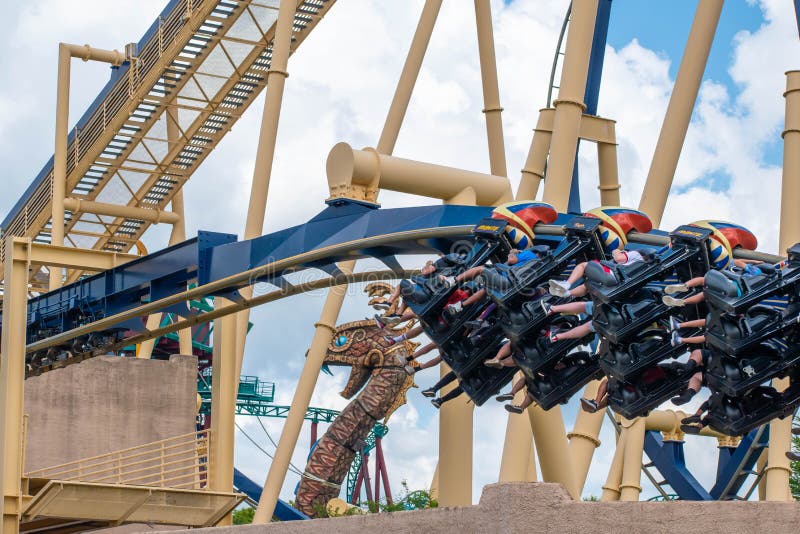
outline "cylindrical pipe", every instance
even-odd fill
[[[800,198],[800,71],[788,71],[786,75],[785,110],[785,128],[782,135],[784,144],[779,244],[780,250],[784,251],[800,240],[800,215],[796,207],[797,198]],[[766,471],[766,501],[785,501],[788,497],[787,490],[791,473],[790,463],[785,454],[791,443],[791,434],[792,418],[774,419],[770,424],[770,435]],[[779,392],[789,387],[790,379],[773,380],[773,385]]]
[[[637,418],[633,420],[622,419],[624,439],[624,452],[622,474],[622,480],[620,486],[620,501],[638,501],[642,490],[641,485],[641,478],[642,460],[645,432],[645,422],[644,418]]]
[[[533,452],[532,431],[529,418],[510,413],[507,418],[507,422],[498,482],[523,482],[527,480],[529,463]],[[513,401],[518,406],[525,398],[527,394],[526,389],[524,388],[515,395]],[[515,375],[514,382],[524,378],[520,371]]]
[[[620,486],[622,481],[622,477],[625,448],[625,434],[623,433],[617,439],[615,451],[609,470],[606,482],[602,487],[602,492],[600,500],[602,502],[618,501],[620,498]]]
[[[360,198],[367,200],[367,194],[373,187],[447,200],[461,193],[465,188],[470,187],[475,191],[478,204],[486,206],[506,202],[512,198],[509,182],[505,177],[488,175],[481,173],[399,158],[379,153],[373,149],[354,150],[348,143],[340,142],[331,149],[326,164],[328,180],[332,196],[336,197],[340,196],[353,197],[357,185],[361,189]]]
[[[620,187],[618,174],[617,151],[617,145],[608,143],[597,143],[598,157],[599,177],[600,203],[604,206],[620,206]]]
[[[594,452],[601,443],[598,437],[603,423],[605,412],[600,410],[593,414],[588,413],[583,410],[578,410],[573,429],[567,436],[569,440],[569,452],[572,462],[578,492],[582,493]],[[586,386],[584,393],[584,398],[595,399],[600,382],[596,380]]]
[[[382,447],[381,438],[376,438],[376,458],[379,459],[381,468],[380,470],[380,474],[386,497],[387,503],[391,504],[393,500],[389,483],[388,472]]]
[[[62,43],[60,45],[66,47],[71,57],[75,57],[81,59],[86,62],[91,60],[108,63],[114,66],[120,66],[126,59],[124,54],[116,50],[107,50],[94,48],[87,44],[81,45]]]
[[[491,174],[495,176],[507,176],[507,171],[502,122],[501,114],[503,109],[500,104],[491,10],[490,0],[475,0],[475,10],[482,84],[484,103],[483,111],[486,119],[487,135]]]
[[[705,0],[698,2],[695,15],[659,136],[638,209],[648,215],[657,229],[660,224],[700,86],[719,19],[724,0]]]
[[[472,502],[472,468],[473,446],[473,406],[466,394],[462,395],[442,405],[439,416],[439,428],[438,501],[441,506],[470,506]],[[451,383],[440,391],[443,396],[456,387],[457,383]],[[443,378],[450,370],[443,362],[440,366],[440,374]]]
[[[573,499],[580,500],[580,494],[577,489],[568,450],[568,446],[562,414],[559,405],[546,411],[537,405],[533,405],[527,409],[539,460],[543,481],[561,483]]]
[[[376,149],[383,154],[391,154],[395,146],[405,115],[429,42],[442,2],[442,0],[426,0],[405,62]]]
[[[538,125],[533,134],[531,144],[524,167],[521,171],[521,178],[519,187],[516,196],[516,200],[534,200],[537,196],[541,181],[544,179],[547,163],[547,159],[551,143],[552,135],[549,130],[541,129]],[[541,113],[539,120],[541,123]]]
[[[68,128],[70,81],[70,63],[71,57],[69,45],[61,43],[59,48],[55,134],[55,148],[53,166],[52,198],[51,213],[51,245],[64,246],[64,200],[66,196]],[[62,283],[62,268],[49,267],[49,287],[51,291],[60,287]]]
[[[759,473],[763,472],[766,466],[767,459],[768,453],[766,449],[761,452],[758,458],[756,464],[756,468]],[[758,501],[766,501],[766,479],[763,475],[758,483]]]
[[[315,326],[315,331],[294,395],[275,453],[253,521],[254,524],[264,524],[271,520],[302,425],[325,357],[346,292],[347,286],[337,286],[331,288],[322,310],[319,322]],[[339,269],[346,274],[352,273],[356,261],[349,261],[339,264]]]
[[[553,205],[557,210],[562,212],[567,210],[578,141],[581,118],[585,107],[583,100],[586,86],[591,49],[598,4],[598,0],[573,0],[571,18],[568,32],[558,98],[554,103],[555,111],[551,148],[544,187],[543,200]]]
[[[142,208],[97,202],[72,198],[65,198],[63,201],[63,207],[73,212],[77,211],[116,217],[138,219],[158,224],[162,222],[170,224],[174,224],[180,221],[180,217],[177,213],[155,209]]]
[[[690,415],[682,411],[666,410],[654,410],[644,418],[646,430],[658,431],[663,433],[676,434],[680,432],[681,420]],[[699,435],[703,436],[720,438],[726,435],[713,430],[708,427],[705,427],[701,430]]]

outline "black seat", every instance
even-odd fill
[[[568,402],[571,397],[590,381],[602,377],[602,372],[597,364],[597,357],[589,352],[572,352],[537,373],[531,374],[525,373],[527,391],[544,410],[548,410],[556,405]]]

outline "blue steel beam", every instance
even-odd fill
[[[683,447],[683,442],[664,442],[660,433],[655,431],[647,431],[645,435],[644,451],[681,500],[712,500],[710,493],[704,488],[691,473],[686,466]]]
[[[716,482],[710,492],[712,499],[727,500],[736,495],[742,486],[755,465],[759,457],[769,442],[769,431],[767,427],[753,430],[744,437],[725,463],[718,471]]]
[[[800,0],[794,0],[795,12],[796,19],[798,30],[799,35],[800,33]]]
[[[600,0],[598,6],[587,78],[584,100],[586,107],[585,113],[591,115],[597,115],[597,111],[607,39],[612,0]],[[578,151],[580,144],[580,139],[576,151],[575,161],[572,178],[568,208],[568,213],[581,213],[580,190],[579,186]]]

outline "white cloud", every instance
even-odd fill
[[[332,145],[344,140],[356,147],[375,145],[423,2],[339,1],[291,60],[265,225],[267,232],[304,222],[322,208],[327,192],[324,161]],[[779,147],[783,118],[784,71],[797,66],[799,44],[790,1],[761,0],[764,23],[753,32],[740,32],[730,45],[732,87],[713,80],[704,82],[675,179],[676,193],[669,198],[663,226],[667,229],[692,220],[714,217],[736,221],[754,230],[766,251],[777,249],[780,168],[762,158],[763,151]],[[162,0],[111,2],[85,0],[78,11],[70,2],[44,1],[20,4],[6,14],[8,26],[18,28],[0,37],[8,52],[0,60],[0,157],[5,163],[7,194],[0,202],[8,209],[52,153],[56,53],[58,40],[116,49],[138,38],[164,5]],[[457,3],[444,3],[395,152],[398,156],[487,172],[489,167],[473,11]],[[544,105],[552,55],[567,0],[516,1],[508,5],[496,0],[493,6],[509,177],[517,185],[539,108]],[[681,60],[648,50],[635,40],[618,49],[608,46],[599,112],[617,121],[618,153],[623,204],[637,206],[671,90],[669,65]],[[189,234],[203,228],[242,234],[264,97],[257,100],[186,186]],[[255,309],[244,371],[277,382],[277,402],[289,404],[323,298],[315,294]],[[427,401],[412,390],[408,406],[393,416],[385,446],[393,489],[405,478],[413,489],[427,486],[435,468],[437,425],[434,410]],[[505,427],[505,413],[495,404],[475,410],[475,500],[482,485],[496,480]],[[106,67],[77,63],[73,69],[72,122],[108,79]],[[584,142],[581,152],[582,192],[586,208],[598,203],[594,146]],[[268,460],[240,436],[237,440],[237,464],[256,481],[263,480]],[[341,409],[346,402],[338,396],[347,373],[339,369],[334,378],[321,376],[312,403]],[[605,444],[596,455],[585,493],[599,495],[613,450]],[[366,316],[366,299],[354,291],[343,307],[341,322]],[[384,192],[379,200],[386,206],[433,204],[431,200]],[[715,458],[715,446],[698,441],[686,446],[694,458]],[[165,245],[169,229],[162,225],[146,239],[151,251]],[[306,427],[292,461],[302,469],[309,443]],[[254,420],[240,420],[249,434],[269,443]],[[263,421],[275,440],[280,433],[281,420]],[[435,382],[435,370],[417,376],[422,388]],[[298,477],[289,475],[282,494],[288,499]],[[613,442],[608,428],[602,437],[606,444]],[[565,411],[571,421],[574,405]]]

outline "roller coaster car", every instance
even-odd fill
[[[571,339],[566,339],[554,342],[550,341],[547,335],[537,331],[519,341],[512,356],[518,367],[527,375],[532,376],[539,372],[543,369],[554,365],[576,347],[590,343],[595,334],[589,334],[583,338]],[[576,315],[559,315],[555,317],[551,316],[550,327],[563,331],[571,329],[581,324],[581,320]]]
[[[665,360],[678,357],[686,351],[685,346],[681,345],[675,347],[670,344],[670,335],[664,327],[659,326],[646,329],[636,335],[634,339],[624,344],[616,344],[607,339],[601,342],[599,353],[599,364],[606,375],[624,381],[629,381],[640,374],[642,370]]]
[[[648,325],[669,314],[670,308],[663,304],[661,300],[661,292],[654,288],[644,287],[638,292],[631,294],[623,300],[610,303],[599,303],[595,305],[593,317],[593,325],[599,334],[613,343],[620,344],[630,337],[640,332]]]
[[[800,364],[800,343],[790,343],[780,338],[774,338],[763,342],[737,355],[727,355],[715,349],[705,374],[709,386],[714,390],[730,396],[741,396],[759,385],[777,377],[785,376],[790,370]]]
[[[513,368],[508,368],[496,369],[481,365],[479,365],[461,379],[460,377],[460,384],[463,390],[477,406],[481,406],[488,400],[500,392],[506,385],[512,381],[513,377],[517,370]]]
[[[545,326],[553,320],[553,316],[547,315],[541,305],[543,300],[552,305],[569,302],[571,299],[557,297],[547,294],[546,289],[542,288],[538,290],[543,296],[525,302],[515,308],[500,308],[498,312],[501,318],[502,327],[506,337],[516,343],[533,333],[537,336]]]
[[[499,219],[484,218],[473,230],[475,242],[470,251],[466,255],[450,254],[442,258],[443,264],[436,263],[437,270],[432,276],[416,276],[409,280],[404,280],[400,283],[401,293],[404,299],[419,318],[429,318],[438,317],[447,300],[457,287],[442,282],[438,276],[455,276],[471,268],[483,265],[490,260],[494,263],[506,262],[509,251],[513,248],[504,231],[508,223]]]
[[[617,412],[629,419],[646,415],[655,408],[672,397],[681,393],[687,387],[689,379],[695,371],[678,370],[668,365],[658,364],[646,368],[637,375],[625,380],[612,376],[608,379],[608,393],[609,405]]]
[[[476,367],[482,367],[482,362],[495,356],[501,345],[502,336],[500,325],[494,324],[478,339],[467,335],[466,329],[462,328],[459,333],[440,344],[435,340],[433,341],[442,349],[441,354],[443,359],[460,378],[465,377]]]
[[[774,295],[796,293],[800,284],[800,243],[792,246],[789,250],[788,260],[785,268],[778,270],[768,264],[762,264],[758,266],[764,274],[753,276],[749,276],[729,271],[712,271],[706,274],[704,292],[709,306],[728,313],[740,313],[744,310]]]
[[[781,393],[770,386],[760,385],[741,396],[731,396],[717,391],[713,392],[709,400],[708,421],[711,428],[725,434],[735,436],[744,434],[776,418],[784,418],[793,414],[800,402],[800,383],[793,377],[790,387]]]
[[[764,341],[780,335],[787,330],[796,328],[800,319],[800,301],[792,299],[784,311],[760,304],[754,305],[741,314],[721,313],[712,307],[708,317],[706,339],[710,345],[729,355],[736,355],[744,352]]]
[[[543,410],[548,410],[557,405],[565,403],[584,386],[591,381],[602,377],[602,372],[597,363],[597,357],[589,352],[579,351],[570,354],[536,373],[530,373],[523,369],[528,392]]]
[[[485,270],[484,275],[488,294],[498,305],[505,306],[519,304],[520,298],[524,301],[529,290],[561,272],[573,261],[585,261],[591,259],[601,259],[606,257],[598,231],[603,221],[593,217],[575,216],[564,226],[565,236],[554,249],[547,245],[536,245],[530,249],[539,255],[539,260],[529,262],[519,267],[497,264]]]
[[[595,302],[608,303],[624,298],[634,293],[652,281],[663,279],[677,271],[679,278],[687,280],[691,277],[691,273],[706,272],[710,266],[707,243],[712,230],[691,226],[681,226],[670,234],[671,247],[665,253],[657,254],[651,249],[643,249],[648,259],[644,262],[638,262],[627,265],[620,265],[613,262],[593,262],[588,264],[585,272],[587,287]]]

